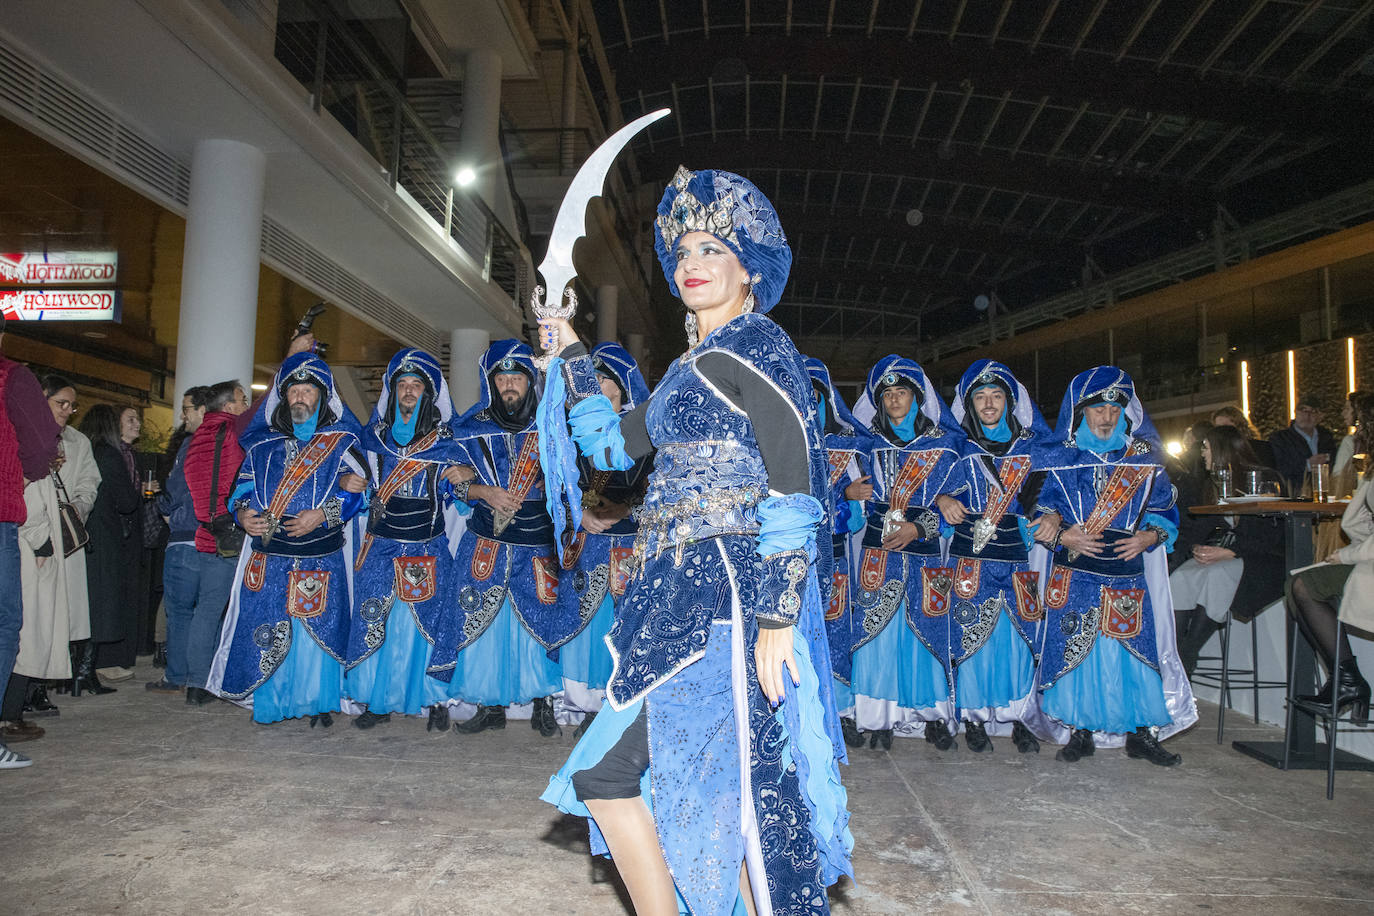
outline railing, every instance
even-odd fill
[[[482,267],[482,277],[509,295],[516,310],[522,310],[529,297],[531,282],[520,243],[479,196],[453,185],[453,164],[444,146],[406,100],[402,77],[390,73],[364,45],[365,31],[348,26],[324,0],[299,0],[291,6],[294,18],[277,21],[275,56],[311,94],[311,104],[317,112],[328,112],[380,164],[394,188],[403,189],[463,251]]]
[[[1216,238],[1116,274],[1092,286],[1059,295],[1028,307],[999,314],[995,327],[997,337],[1002,338],[1047,323],[1063,319],[1232,265],[1301,240],[1329,233],[1374,213],[1374,181],[1369,181],[1314,202],[1236,230],[1229,231]],[[989,344],[991,335],[988,326],[982,325],[921,345],[918,357],[924,362],[933,362],[958,352]]]

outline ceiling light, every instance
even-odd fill
[[[267,383],[255,382],[250,386],[253,391],[266,391],[269,387]]]
[[[471,185],[475,180],[476,176],[474,170],[469,167],[463,167],[458,170],[454,179],[459,187],[464,187]]]
[[[914,208],[907,211],[905,218],[909,226],[914,227],[919,226],[923,221],[924,217],[923,213],[920,209]]]

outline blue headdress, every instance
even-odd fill
[[[702,231],[715,236],[733,252],[751,278],[756,312],[767,313],[780,299],[791,268],[792,254],[774,208],[757,187],[739,175],[723,171],[692,172],[681,166],[664,193],[657,210],[655,248],[672,294],[681,297],[674,280],[677,242],[687,232]]]
[[[1028,430],[1034,438],[1049,442],[1053,435],[1025,386],[1018,380],[1007,366],[994,360],[980,360],[971,365],[963,374],[956,388],[954,398],[950,406],[955,420],[963,426],[968,419],[977,424],[977,418],[970,418],[969,396],[976,390],[993,384],[1004,389],[1007,395],[1009,413],[1020,427],[1013,432]]]
[[[529,345],[512,338],[493,341],[479,359],[479,395],[475,404],[454,422],[461,422],[492,406],[492,392],[491,377],[495,372],[524,371],[530,378],[532,391],[539,377],[539,373],[535,365],[533,352]]]
[[[239,439],[245,449],[265,439],[289,433],[273,423],[279,408],[284,406],[286,390],[293,385],[301,383],[313,383],[322,392],[318,409],[316,431],[341,430],[358,435],[361,431],[358,420],[343,403],[335,386],[331,370],[324,360],[312,352],[302,352],[287,357],[278,369],[268,394],[262,401],[248,426]]]
[[[871,409],[875,430],[883,422],[880,404],[880,394],[883,389],[905,381],[915,388],[919,411],[931,424],[949,432],[962,436],[961,428],[921,367],[913,360],[892,353],[878,361],[868,374],[863,401],[856,405],[855,414],[868,413]]]
[[[453,407],[449,389],[438,359],[431,354],[418,348],[405,348],[395,354],[388,364],[377,403],[368,422],[363,444],[370,450],[378,451],[380,443],[373,441],[377,429],[386,429],[393,422],[392,395],[395,383],[403,376],[412,375],[423,379],[428,386],[428,392],[417,408],[417,412],[428,409],[430,404],[436,412],[437,423],[447,423],[452,418]]]
[[[807,373],[813,384],[827,393],[827,410],[831,411],[833,417],[843,426],[849,427],[846,436],[865,432],[863,425],[856,419],[843,399],[835,388],[827,366],[820,359],[813,357],[803,357]]]
[[[650,392],[635,358],[620,344],[613,342],[602,342],[593,349],[590,355],[597,372],[603,372],[614,376],[622,391],[622,413],[647,401]]]
[[[1126,372],[1114,366],[1099,366],[1080,373],[1072,380],[1062,402],[1055,431],[1056,438],[1071,446],[1075,443],[1075,435],[1084,415],[1083,408],[1097,404],[1114,404],[1122,409],[1126,422],[1126,436],[1148,442],[1157,457],[1162,458],[1163,453],[1161,439],[1137,394],[1133,381]]]

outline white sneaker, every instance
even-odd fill
[[[120,681],[132,678],[135,673],[133,669],[119,666],[112,666],[96,669],[96,673],[102,680],[109,681]]]
[[[27,767],[32,764],[32,760],[24,755],[15,752],[11,750],[5,745],[0,742],[0,769],[14,769]]]

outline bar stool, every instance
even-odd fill
[[[1262,689],[1288,688],[1287,680],[1261,679],[1258,675],[1258,628],[1256,622],[1258,615],[1249,622],[1251,641],[1251,668],[1232,668],[1229,659],[1233,624],[1237,623],[1229,609],[1219,634],[1221,652],[1220,656],[1201,656],[1200,659],[1220,662],[1219,666],[1196,666],[1192,680],[1219,688],[1219,703],[1217,744],[1223,743],[1225,715],[1227,709],[1232,707],[1231,693],[1232,687],[1251,690],[1253,701],[1253,716],[1255,724],[1259,724],[1259,696]]]
[[[1291,733],[1293,716],[1295,707],[1311,714],[1323,722],[1328,744],[1328,757],[1326,798],[1332,801],[1334,794],[1334,776],[1336,768],[1338,732],[1365,728],[1368,723],[1356,723],[1353,711],[1343,718],[1338,712],[1338,690],[1335,683],[1337,675],[1334,669],[1330,674],[1333,681],[1332,700],[1329,705],[1304,702],[1297,699],[1295,684],[1289,683],[1285,736]],[[1344,628],[1338,616],[1332,658],[1339,658],[1339,647]],[[1283,769],[1287,770],[1290,762],[1290,742],[1285,739]],[[1295,663],[1299,638],[1295,636],[1289,662],[1290,672]]]

